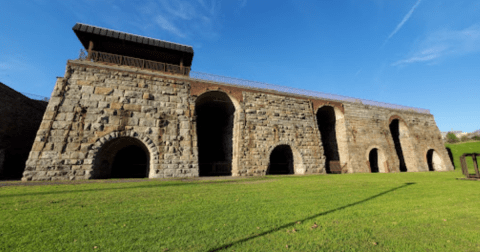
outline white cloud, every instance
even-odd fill
[[[392,66],[404,65],[419,62],[432,62],[443,57],[455,55],[462,55],[470,53],[475,53],[480,51],[480,24],[476,24],[462,30],[456,30],[446,29],[434,32],[427,36],[412,52],[409,56],[404,59],[394,62]]]
[[[155,21],[160,27],[161,28],[174,34],[180,37],[185,37],[185,34],[180,31],[175,25],[161,15],[157,15],[155,19]]]
[[[179,0],[175,1],[163,0],[159,0],[155,1],[149,1],[137,7],[137,10],[144,21],[139,23],[154,23],[156,27],[182,38],[188,38],[194,36],[207,37],[209,38],[217,36],[216,25],[218,25],[214,21],[218,15],[217,11],[218,5],[216,1],[197,0],[196,2]],[[146,29],[145,25],[143,25],[142,30]],[[149,26],[148,29],[155,28]]]
[[[385,41],[384,44],[386,44],[388,40],[394,36],[402,27],[409,19],[419,4],[420,4],[421,0],[418,0],[415,4],[410,10],[404,17],[402,20],[391,33]]]
[[[181,1],[173,1],[163,0],[161,1],[162,5],[167,12],[169,14],[173,17],[179,18],[185,20],[190,20],[194,18],[195,18],[196,14],[195,9],[189,2]]]

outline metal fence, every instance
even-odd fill
[[[190,71],[190,67],[175,65],[159,62],[142,59],[120,55],[102,52],[95,51],[91,51],[90,59],[96,62],[101,62],[114,64],[119,65],[124,65],[138,68],[143,69],[147,69],[156,71],[160,71],[168,73],[177,74],[188,76]],[[86,59],[89,57],[84,54],[81,50],[79,59]]]
[[[27,93],[23,92],[20,93],[27,97],[34,100],[44,101],[48,102],[50,98],[42,96],[34,94]]]
[[[412,107],[393,104],[362,99],[326,93],[301,89],[270,84],[266,83],[247,80],[210,74],[206,73],[198,72],[194,71],[190,71],[190,78],[234,85],[237,86],[251,88],[256,88],[270,90],[288,93],[313,97],[343,102],[342,101],[350,102],[359,103],[372,106],[381,107],[392,109],[411,111],[426,114],[430,114],[430,110],[426,109]]]

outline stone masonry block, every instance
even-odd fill
[[[92,82],[91,81],[81,80],[77,80],[76,83],[78,85],[92,85]]]
[[[81,91],[83,93],[89,94],[93,94],[94,92],[95,87],[91,86],[82,86]]]
[[[142,107],[141,105],[131,104],[125,104],[124,107],[125,110],[131,111],[135,111],[140,112]]]
[[[127,98],[140,98],[140,100],[143,96],[143,93],[142,92],[132,91],[125,91],[125,93],[124,97]]]
[[[108,95],[112,94],[113,92],[113,88],[105,87],[96,87],[95,90],[95,94]]]

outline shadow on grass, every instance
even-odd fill
[[[416,184],[417,183],[405,183],[404,185],[397,187],[391,189],[367,198],[363,200],[352,203],[338,208],[323,212],[313,215],[303,219],[294,221],[283,225],[273,229],[257,234],[251,236],[231,243],[226,244],[208,251],[212,252],[219,251],[230,247],[253,239],[262,236],[275,232],[281,229],[286,229],[284,228],[292,227],[299,221],[304,222],[313,219],[317,217],[322,216],[350,207],[366,202],[394,191],[411,185]]]
[[[250,181],[254,181],[269,180],[271,179],[254,179],[250,180],[246,179],[238,180],[227,180],[229,179],[221,180],[209,180],[187,179],[181,179],[183,180],[163,181],[161,182],[177,182],[175,183],[156,183],[152,185],[146,185],[125,187],[103,188],[76,190],[49,191],[47,192],[38,192],[19,194],[0,195],[0,198],[15,197],[27,196],[40,195],[61,194],[66,193],[73,193],[90,192],[97,191],[120,190],[130,189],[147,188],[156,188],[172,186],[187,186],[207,184],[216,184],[239,183],[244,183]],[[99,182],[90,181],[83,183],[45,183],[37,184],[38,186],[45,185],[73,185],[94,184],[98,185],[113,184],[124,183],[147,182],[160,182],[158,181],[141,180],[135,181],[129,181],[115,180],[109,181],[108,180]],[[12,184],[6,186],[24,186],[26,185],[20,184]],[[0,188],[5,187],[5,186],[0,184]]]

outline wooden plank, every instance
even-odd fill
[[[480,175],[477,163],[477,157],[476,159],[477,155],[475,154],[473,154],[472,157],[473,162],[476,175],[477,178],[480,178]]]
[[[330,161],[329,164],[330,167],[330,171],[331,173],[340,174],[342,173],[342,168],[340,164],[340,161]]]

